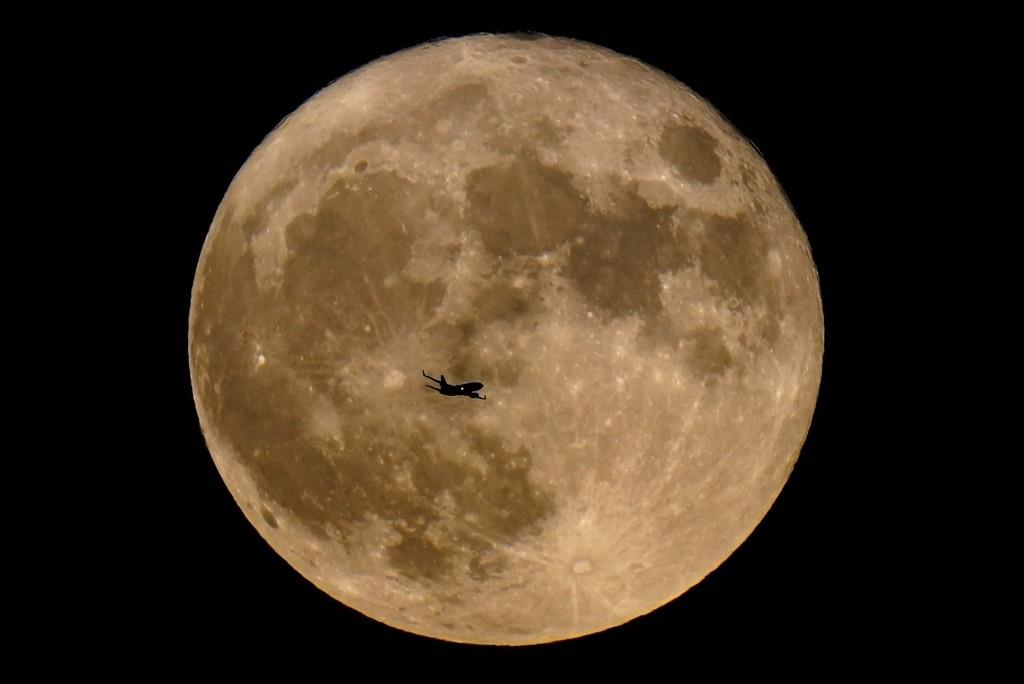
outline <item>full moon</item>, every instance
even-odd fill
[[[557,641],[618,626],[674,600],[722,563],[760,523],[787,480],[809,429],[822,369],[823,320],[817,276],[806,237],[773,173],[749,142],[703,99],[673,78],[638,61],[587,43],[545,36],[481,35],[425,44],[373,62],[318,92],[270,133],[237,173],[213,219],[194,278],[189,325],[190,370],[199,423],[219,472],[253,527],[295,570],[343,604],[398,629],[449,641],[509,645]],[[421,371],[452,383],[483,382],[485,401],[429,391]]]

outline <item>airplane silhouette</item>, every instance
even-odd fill
[[[484,387],[483,383],[477,382],[472,382],[454,385],[448,384],[443,373],[439,380],[428,375],[421,370],[423,376],[439,384],[440,388],[429,385],[424,386],[446,396],[465,396],[476,399],[481,399],[485,400],[486,396],[480,395],[476,392]]]

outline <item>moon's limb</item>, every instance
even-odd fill
[[[331,595],[374,618],[409,631],[454,641],[517,644],[558,640],[621,624],[678,596],[721,563],[748,535],[780,493],[806,435],[820,379],[823,336],[817,278],[804,233],[764,161],[722,117],[688,89],[654,69],[595,46],[561,39],[478,36],[415,48],[373,63],[326,88],[278,127],[248,159],[218,209],[196,273],[190,323],[190,364],[200,421],[219,471],[254,526],[296,569]],[[453,401],[418,388],[421,366],[487,383],[488,402]]]

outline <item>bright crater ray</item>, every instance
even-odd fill
[[[216,466],[250,521],[278,553],[323,591],[369,616],[404,630],[454,641],[518,645],[563,639],[618,625],[674,599],[716,567],[749,535],[782,489],[808,430],[821,373],[823,326],[817,278],[804,233],[770,171],[745,139],[698,96],[660,71],[593,45],[560,39],[477,36],[418,47],[372,63],[316,94],[267,138],[239,171],[219,208],[204,247],[193,289],[189,349],[196,406]],[[488,401],[443,397],[422,388],[421,368],[457,382],[483,380]]]

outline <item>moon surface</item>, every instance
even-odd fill
[[[190,368],[199,421],[219,472],[253,526],[291,566],[336,600],[390,626],[440,639],[483,644],[528,644],[567,639],[617,626],[675,599],[723,562],[761,520],[783,487],[809,429],[822,368],[823,322],[817,276],[805,235],[775,178],[751,145],[704,100],[666,74],[604,48],[556,37],[480,35],[418,46],[369,64],[314,95],[265,139],[234,178],[213,220],[195,276],[189,326]],[[485,402],[425,390],[421,370],[454,383],[483,381]]]

